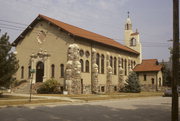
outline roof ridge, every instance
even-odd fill
[[[111,38],[103,35],[101,35],[100,34],[90,31],[91,30],[87,30],[83,28],[76,26],[75,26],[71,24],[65,23],[67,22],[60,21],[56,19],[50,17],[40,14],[38,15],[42,17],[48,17],[46,18],[52,19],[56,21],[61,22],[69,26],[72,26],[79,29],[83,29],[82,30],[90,32],[99,36],[106,37],[104,38],[112,39],[114,41],[116,41]]]

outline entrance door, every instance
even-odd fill
[[[44,70],[44,66],[43,62],[39,61],[36,66],[36,82],[43,82]]]

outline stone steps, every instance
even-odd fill
[[[25,82],[23,83],[18,86],[13,88],[12,91],[14,93],[28,94],[30,93],[30,82]],[[40,85],[42,85],[42,83],[34,83],[36,84],[32,84],[32,93],[35,93],[33,94],[37,93],[37,90]]]
[[[25,82],[21,84],[16,87],[15,86],[12,90],[13,93],[15,93],[28,94],[30,91],[30,83],[29,82]]]

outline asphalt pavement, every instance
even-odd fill
[[[22,106],[14,107],[0,108],[0,115],[1,121],[170,121],[171,107],[171,98],[169,97],[146,97],[141,98],[134,98],[114,100],[108,100],[98,101],[79,103],[57,104],[45,105],[37,106]]]

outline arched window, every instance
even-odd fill
[[[144,75],[144,81],[148,80],[147,79],[147,77],[145,73]]]
[[[113,59],[111,55],[110,60],[110,65],[112,68]]]
[[[104,55],[102,53],[101,58],[101,73],[104,74]]]
[[[117,60],[115,56],[114,58],[114,75],[118,74],[117,73]]]
[[[161,83],[161,78],[159,76],[159,86],[160,88],[162,84]]]
[[[83,61],[84,60],[80,59],[81,67],[81,72],[84,72],[84,66]]]
[[[121,61],[120,56],[118,59],[118,67],[120,67]]]
[[[91,55],[90,54],[89,51],[86,51],[85,54],[87,58]]]
[[[154,78],[152,78],[151,81],[152,81],[152,85],[154,85]]]
[[[53,63],[51,66],[51,77],[54,78],[55,76],[55,65]]]
[[[24,66],[22,66],[21,69],[21,79],[25,78],[24,77]]]
[[[84,51],[81,49],[79,53],[81,57],[84,55]]]
[[[31,74],[30,70],[31,72],[31,66],[28,66],[28,77],[30,80]]]
[[[61,77],[64,77],[64,65],[62,64],[60,65]]]
[[[136,46],[136,39],[134,38],[133,37],[130,41],[130,46]]]
[[[128,58],[128,70],[131,65],[131,62]]]
[[[127,75],[127,60],[125,58],[125,75]]]
[[[100,66],[99,62],[100,56],[97,52],[96,59],[96,63],[98,66],[98,71],[100,74]]]
[[[122,57],[121,61],[121,65],[123,69],[124,67],[124,62],[122,61],[124,61]]]
[[[128,30],[129,30],[129,26],[128,22],[125,26],[125,29]]]
[[[131,61],[131,69],[133,69],[133,61]]]
[[[136,62],[134,60],[134,68],[136,66]]]
[[[85,69],[86,72],[89,72],[89,62],[90,61],[86,60],[85,65],[86,68]]]

